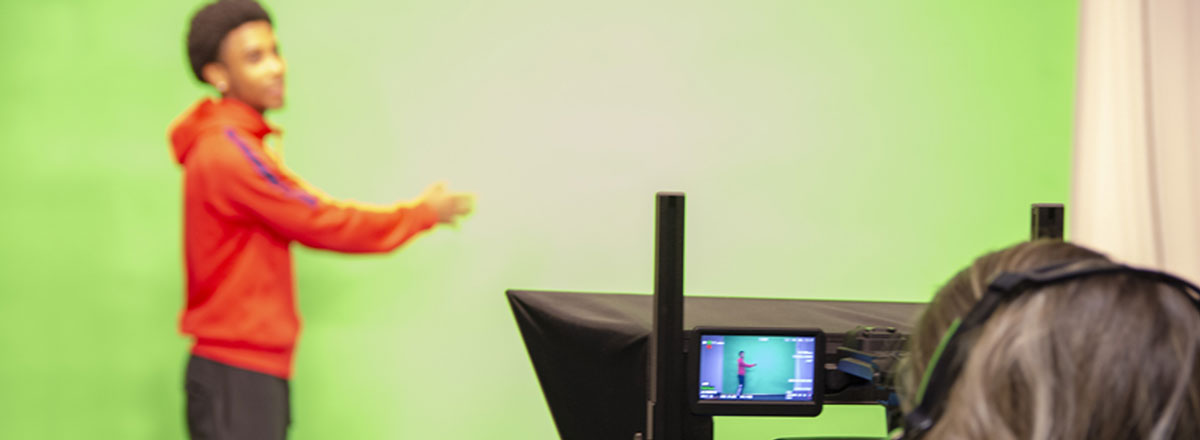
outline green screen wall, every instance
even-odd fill
[[[478,194],[477,212],[457,229],[437,230],[386,256],[347,256],[294,248],[303,322],[293,387],[294,438],[555,438],[556,432],[503,293],[507,288],[646,293],[652,289],[653,192],[687,191],[687,294],[785,298],[921,301],[973,256],[1027,238],[1029,203],[1065,201],[1068,195],[1077,3],[1070,1],[853,1],[647,2],[294,0],[269,2],[288,67],[288,106],[267,116],[282,127],[289,167],[334,196],[381,203],[414,196],[435,179]],[[184,437],[182,377],[188,342],[174,327],[183,301],[180,174],[167,152],[166,127],[184,108],[210,92],[190,79],[181,41],[193,2],[43,0],[0,3],[0,237],[0,438],[174,439]],[[718,418],[718,440],[763,439],[789,435],[879,434],[883,421],[877,408],[829,407],[816,419]]]

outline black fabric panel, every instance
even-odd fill
[[[652,295],[528,291],[508,290],[507,295],[561,439],[571,440],[626,440],[644,430],[646,421],[647,351],[652,319]],[[861,325],[890,326],[907,333],[924,303],[896,303],[705,297],[687,296],[685,300],[684,326],[686,330],[698,326],[797,327],[820,328],[829,335],[828,350],[834,350],[841,341],[840,334]]]

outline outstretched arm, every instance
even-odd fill
[[[384,206],[379,206],[334,200],[305,182],[285,168],[273,157],[251,147],[244,136],[229,129],[225,134],[228,144],[221,154],[215,154],[204,165],[212,178],[209,183],[219,198],[229,209],[260,222],[279,235],[311,247],[353,253],[386,252],[396,248],[417,234],[440,222],[449,223],[471,211],[471,199],[467,194],[448,194],[437,184],[415,201]]]

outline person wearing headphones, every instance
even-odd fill
[[[1200,313],[1200,293],[1194,285],[1164,273],[1118,265],[1100,253],[1063,241],[1037,240],[981,256],[939,290],[913,329],[909,353],[897,371],[896,388],[907,425],[898,438],[949,439],[1084,439],[1099,440],[1200,438]]]

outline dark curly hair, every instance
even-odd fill
[[[194,74],[201,82],[205,81],[202,74],[203,67],[210,63],[217,61],[220,45],[227,34],[244,23],[263,20],[271,24],[271,18],[259,3],[253,0],[218,0],[201,8],[192,18],[186,40],[188,57]]]

